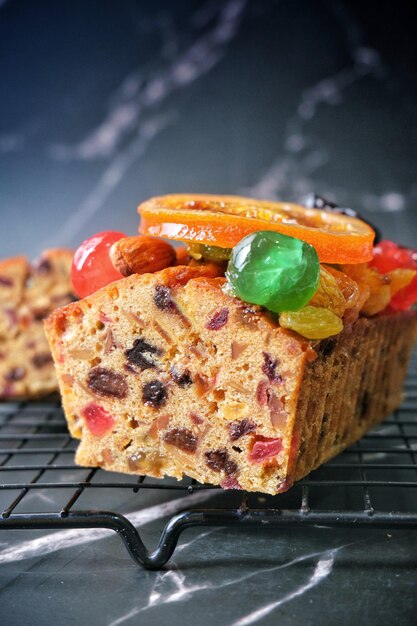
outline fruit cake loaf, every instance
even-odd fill
[[[73,254],[70,250],[62,249],[47,250],[37,264],[31,265],[25,257],[14,257],[0,262],[0,399],[41,396],[57,390],[57,382],[52,359],[43,328],[43,319],[56,308],[71,302],[74,298],[70,281],[70,271]]]
[[[258,306],[250,305],[224,291],[224,279],[214,265],[196,267],[173,267],[150,274],[134,275],[103,288],[83,300],[55,311],[46,322],[46,331],[55,361],[64,407],[72,435],[81,439],[75,461],[84,466],[100,466],[109,470],[160,477],[166,475],[181,478],[185,473],[201,482],[274,494],[287,490],[291,484],[346,447],[393,410],[401,400],[402,383],[417,329],[416,314],[411,311],[358,319],[332,338],[316,341],[281,327],[276,318]]]

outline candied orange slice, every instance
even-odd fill
[[[152,198],[139,206],[138,210],[141,216],[140,233],[193,243],[197,243],[225,248],[232,248],[244,237],[254,232],[262,230],[271,230],[300,239],[314,246],[321,262],[353,264],[367,262],[372,259],[374,232],[370,226],[361,220],[344,215],[305,207],[292,203],[263,201],[236,196],[198,195],[188,194],[184,195],[170,195]]]

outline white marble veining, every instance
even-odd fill
[[[262,585],[263,576],[270,577],[274,572],[287,569],[302,563],[316,560],[313,573],[309,576],[308,581],[298,586],[290,592],[285,593],[280,598],[257,609],[233,622],[230,626],[246,626],[260,620],[283,604],[306,592],[317,585],[331,573],[336,553],[349,545],[347,544],[331,550],[315,553],[309,553],[271,567],[259,568],[254,571],[245,571],[242,575],[231,578],[225,578],[217,582],[205,582],[198,584],[187,580],[187,575],[171,565],[169,569],[158,573],[149,596],[147,604],[138,606],[110,622],[107,626],[119,626],[156,607],[166,604],[175,603],[193,598],[195,601],[195,594],[199,592],[209,592],[234,586],[238,588],[252,578],[257,578]],[[201,534],[197,539],[201,538]]]
[[[414,183],[405,193],[395,189],[388,189],[379,195],[364,189],[355,192],[351,189],[329,183],[328,179],[321,179],[319,173],[322,167],[330,162],[333,157],[324,138],[311,130],[311,124],[319,113],[325,114],[327,107],[339,107],[345,103],[346,97],[354,86],[366,80],[372,79],[387,85],[387,71],[382,58],[377,50],[369,46],[358,22],[354,19],[342,1],[326,2],[327,9],[334,13],[342,26],[346,44],[350,52],[351,60],[349,65],[333,74],[324,77],[301,93],[300,98],[293,115],[287,122],[283,144],[279,148],[279,156],[266,170],[255,184],[240,191],[254,197],[276,200],[289,197],[295,199],[301,199],[313,190],[320,189],[325,196],[342,204],[347,197],[353,198],[355,206],[363,207],[370,211],[382,213],[398,213],[413,205],[417,198],[417,187]]]
[[[30,558],[42,557],[53,552],[86,544],[109,536],[109,529],[90,529],[82,530],[76,529],[74,530],[63,530],[31,540],[13,544],[4,550],[0,550],[0,565]],[[166,516],[172,516],[186,508],[195,506],[210,499],[215,495],[213,491],[208,490],[199,492],[146,508],[131,513],[125,516],[138,528]]]
[[[303,594],[317,585],[331,573],[335,557],[335,550],[318,560],[313,573],[309,578],[308,582],[298,587],[277,600],[268,604],[237,620],[230,626],[248,626],[262,619],[284,604]]]
[[[215,10],[216,20],[213,26],[199,34],[198,29],[207,16],[200,10],[190,20],[196,32],[193,42],[173,58],[162,53],[166,48],[166,42],[162,49],[160,58],[150,69],[142,68],[124,78],[116,92],[110,98],[110,106],[106,117],[75,145],[51,145],[50,157],[61,160],[105,160],[107,164],[90,193],[63,223],[59,231],[54,234],[54,245],[66,245],[80,233],[87,222],[97,213],[111,193],[122,180],[131,165],[144,155],[152,140],[166,128],[175,117],[176,112],[159,113],[159,108],[172,93],[185,88],[211,70],[223,57],[229,44],[238,31],[247,0],[229,0],[224,3],[208,3],[206,8]],[[44,248],[51,246],[49,237],[43,244]]]
[[[344,101],[346,92],[355,84],[371,76],[378,79],[383,75],[383,64],[377,51],[364,45],[359,45],[350,51],[352,56],[350,65],[334,74],[321,78],[318,82],[302,92],[293,116],[288,120],[283,144],[280,148],[280,155],[255,184],[241,191],[255,197],[276,200],[286,197],[301,198],[319,187],[326,196],[334,200],[346,197],[348,190],[330,184],[326,181],[317,179],[317,171],[331,159],[331,155],[323,140],[310,130],[311,123],[322,109],[329,106],[340,106]],[[396,206],[401,206],[400,193],[392,191],[383,195],[396,199]],[[376,196],[372,206],[376,206],[379,202]],[[347,40],[349,40],[348,31],[346,31]],[[380,202],[381,207],[386,205]]]

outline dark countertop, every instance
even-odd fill
[[[45,246],[74,245],[97,230],[116,229],[134,234],[137,227],[136,205],[151,195],[183,191],[231,193],[295,200],[312,190],[359,209],[391,238],[414,247],[417,233],[415,165],[417,156],[416,11],[414,3],[341,0],[178,1],[157,0],[150,5],[138,1],[42,2],[0,0],[0,70],[3,86],[0,110],[1,257],[24,252],[36,257]],[[224,625],[271,624],[416,624],[417,534],[415,530],[314,528],[246,529],[238,528],[189,529],[183,534],[173,558],[161,572],[145,571],[133,563],[119,538],[109,531],[0,531],[0,604],[8,625],[87,624],[102,626],[122,624]],[[166,520],[165,493],[134,494],[130,491],[101,490],[97,506],[125,513],[139,529],[148,545],[154,545]],[[172,505],[173,512],[214,494],[197,492]],[[416,491],[410,488],[408,505],[417,510]]]

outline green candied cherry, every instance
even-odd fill
[[[276,313],[299,310],[308,303],[318,288],[319,282],[320,265],[317,253],[314,247],[301,240],[272,231],[259,231],[244,237],[232,250],[226,274],[227,279],[234,295],[247,302],[263,306]]]

